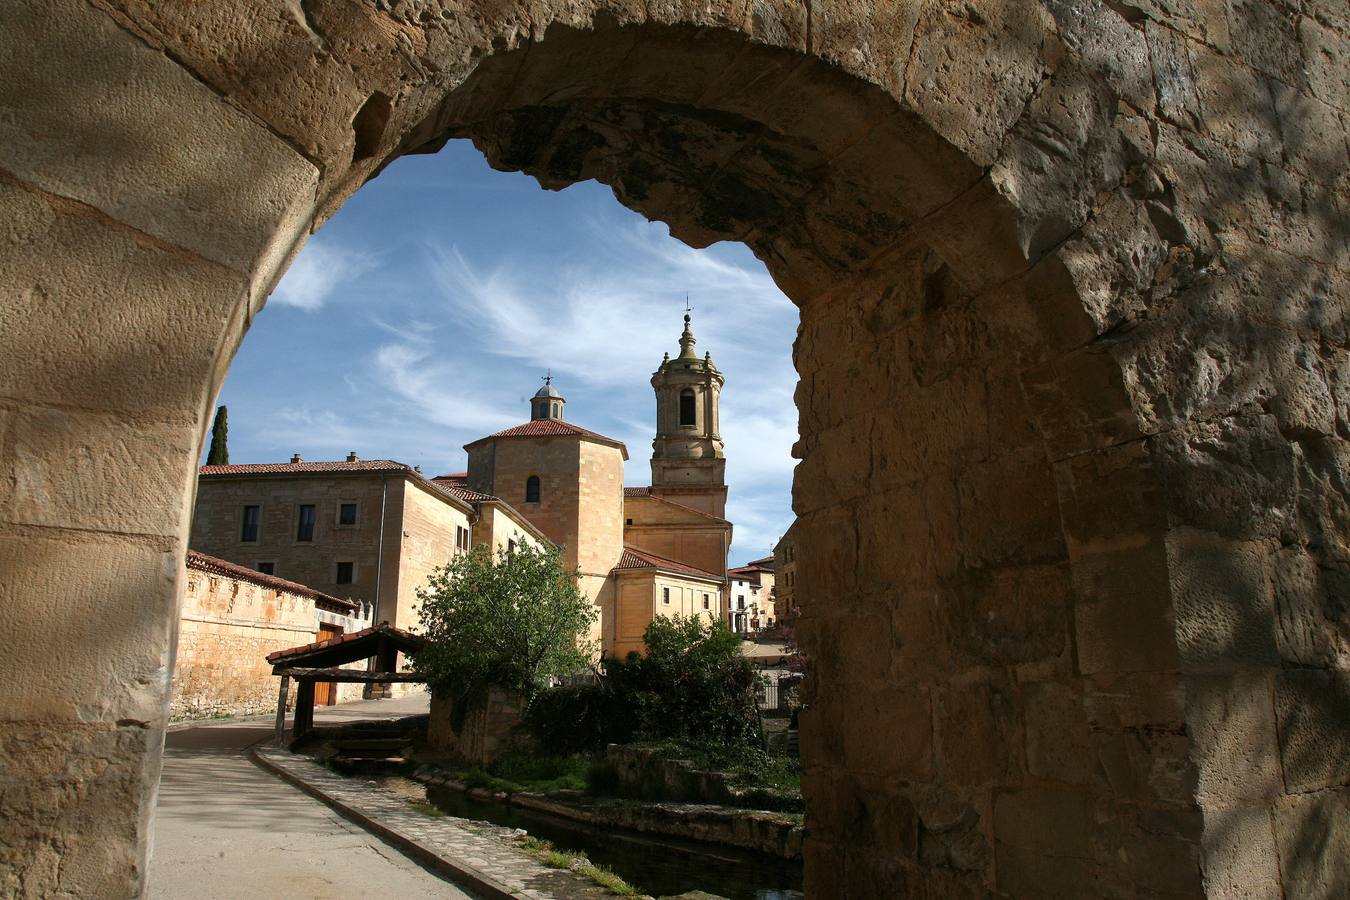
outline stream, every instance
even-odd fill
[[[457,791],[429,786],[426,790],[426,800],[451,816],[488,822],[501,826],[525,829],[532,836],[552,842],[558,849],[585,854],[593,863],[607,867],[643,893],[658,897],[698,890],[733,900],[800,900],[802,893],[802,867],[800,862],[779,859],[737,848],[659,835],[598,828],[549,814],[471,797]]]

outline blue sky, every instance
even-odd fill
[[[353,449],[364,458],[393,458],[436,474],[465,469],[464,443],[529,419],[528,400],[549,367],[568,402],[567,420],[627,443],[626,484],[647,485],[656,406],[649,379],[665,352],[677,353],[686,293],[691,297],[698,353],[709,351],[726,376],[721,415],[727,457],[728,515],[735,525],[731,564],[762,556],[790,523],[791,447],[797,436],[790,351],[798,313],[746,247],[729,243],[695,251],[615,201],[609,189],[592,181],[549,193],[526,175],[494,172],[468,141],[453,141],[436,155],[402,158],[356,194],[304,248],[247,334],[217,401],[229,406],[231,462],[285,462],[294,451],[311,460],[340,459]]]

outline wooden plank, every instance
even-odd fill
[[[280,684],[275,725],[275,742],[278,746],[283,745],[286,707],[289,691],[290,675],[282,674]]]
[[[299,682],[328,681],[354,683],[410,683],[423,682],[427,679],[423,673],[405,671],[401,672],[387,672],[334,668],[308,668],[288,667],[274,669],[274,674],[293,677]]]

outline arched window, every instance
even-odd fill
[[[560,404],[555,401],[552,405],[552,413],[555,418],[560,417]]]
[[[530,475],[527,480],[525,490],[525,502],[530,503],[536,503],[540,502],[540,480],[538,476]]]
[[[696,418],[695,395],[692,389],[687,388],[681,391],[679,409],[679,424],[682,426],[694,426],[696,423]]]

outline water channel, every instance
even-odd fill
[[[600,829],[545,813],[477,799],[449,789],[427,787],[426,799],[448,815],[527,830],[530,835],[550,841],[560,849],[585,854],[592,862],[609,868],[638,890],[657,897],[699,890],[733,900],[800,900],[802,893],[802,864],[715,844],[620,830]]]

